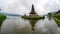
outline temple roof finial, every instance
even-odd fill
[[[31,12],[28,14],[36,14],[33,3],[32,5]]]

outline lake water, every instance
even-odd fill
[[[44,17],[46,18],[42,20],[33,21],[35,20],[27,20],[23,19],[20,17],[15,17],[9,16],[11,17],[7,17],[7,18],[3,23],[2,25],[0,34],[60,34],[60,29],[57,25],[55,21],[53,19],[49,20],[48,17]]]

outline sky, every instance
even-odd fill
[[[55,12],[59,10],[60,10],[60,0],[0,0],[0,9],[2,9],[1,12],[11,13],[14,14],[18,14],[22,15],[27,14],[28,15],[31,10],[32,3],[33,4],[35,8],[35,12],[36,10],[37,14],[42,15],[47,14],[49,12]]]

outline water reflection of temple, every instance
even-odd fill
[[[33,31],[35,30],[35,25],[38,20],[29,20]]]

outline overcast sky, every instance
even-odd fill
[[[60,0],[0,0],[0,7],[2,10],[2,12],[4,12],[16,14],[21,14],[22,15],[26,13],[27,14],[31,11],[31,7],[33,3],[34,4],[35,10],[39,15],[42,15],[47,13],[50,12],[56,11],[60,9]]]

